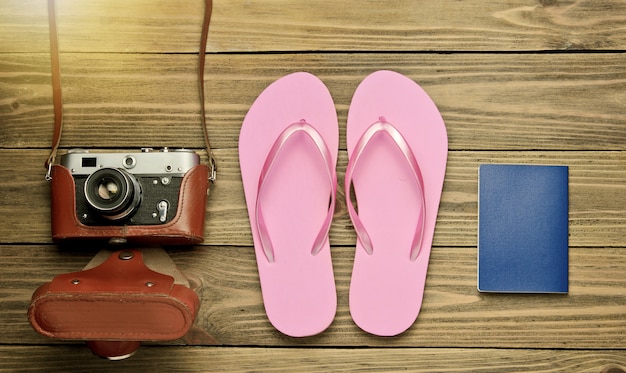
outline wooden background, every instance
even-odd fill
[[[216,0],[209,40],[206,74],[209,132],[220,167],[217,182],[208,201],[205,244],[167,249],[182,270],[201,279],[201,309],[192,332],[182,340],[161,344],[145,344],[133,358],[115,364],[95,358],[82,343],[50,340],[33,332],[25,315],[33,291],[56,274],[82,269],[99,248],[55,246],[50,242],[49,193],[42,166],[52,137],[52,113],[47,14],[45,0],[2,0],[0,12],[0,370],[13,371],[278,371],[567,371],[624,372],[626,362],[626,1],[612,0],[373,1],[365,0]],[[330,237],[338,295],[338,314],[330,328],[318,336],[296,340],[276,332],[265,318],[238,164],[237,143],[241,122],[253,100],[272,81],[294,71],[311,71],[326,83],[335,99],[340,125],[339,185],[346,165],[345,122],[351,95],[362,78],[378,69],[392,69],[411,77],[431,95],[443,115],[449,134],[449,159],[422,310],[413,328],[396,338],[379,338],[364,333],[351,322],[347,302],[355,238],[343,203],[337,209]],[[59,0],[57,4],[66,125],[61,148],[202,147],[195,73],[203,0]],[[570,291],[568,295],[483,295],[476,290],[477,166],[482,163],[568,164],[570,172]],[[208,334],[216,338],[219,346],[209,346]]]

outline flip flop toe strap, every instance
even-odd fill
[[[387,135],[398,148],[409,165],[416,183],[418,196],[421,203],[420,210],[412,243],[410,249],[410,260],[415,261],[420,253],[424,227],[426,206],[424,192],[424,185],[421,171],[415,156],[410,147],[402,135],[393,125],[389,123],[381,116],[378,122],[373,124],[365,131],[356,144],[347,166],[345,177],[345,190],[348,212],[360,242],[362,246],[368,255],[372,255],[374,251],[373,243],[350,198],[350,193],[353,182],[353,173],[362,155],[371,141],[376,135],[381,134]]]
[[[302,119],[301,121],[289,125],[279,136],[271,148],[261,170],[258,185],[256,203],[256,223],[263,251],[268,262],[275,262],[275,254],[263,213],[260,201],[266,184],[265,182],[270,174],[279,154],[289,140],[297,133],[304,133],[315,145],[326,166],[327,175],[330,188],[330,198],[328,211],[317,235],[312,245],[311,254],[316,255],[321,251],[324,245],[327,240],[333,217],[335,208],[337,185],[337,179],[335,171],[334,161],[329,149],[319,132],[312,126]]]

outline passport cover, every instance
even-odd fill
[[[483,164],[479,166],[478,263],[478,291],[485,292],[548,293],[568,293],[568,166]]]

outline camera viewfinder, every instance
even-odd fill
[[[82,160],[82,167],[96,167],[97,165],[97,158],[95,157],[83,157]]]

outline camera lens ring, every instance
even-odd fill
[[[135,177],[123,169],[119,168],[101,168],[90,175],[85,182],[84,191],[85,197],[90,208],[101,214],[101,216],[109,220],[120,220],[128,217],[136,211],[140,205],[142,193],[141,186]]]

